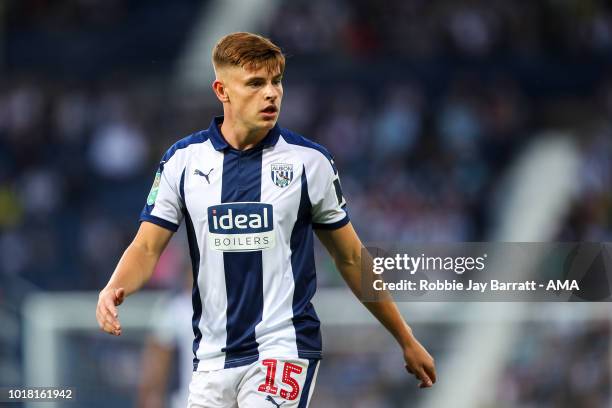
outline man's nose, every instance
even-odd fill
[[[279,95],[278,96],[278,92],[275,87],[271,84],[270,84],[266,86],[265,91],[265,99],[268,100],[274,101]]]

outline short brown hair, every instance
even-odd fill
[[[212,59],[215,69],[224,66],[236,66],[251,69],[258,69],[264,65],[269,72],[274,72],[279,69],[282,74],[284,72],[285,64],[285,57],[280,48],[268,39],[259,35],[246,32],[238,32],[223,36],[215,46],[212,53]]]

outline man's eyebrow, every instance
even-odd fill
[[[247,77],[245,80],[245,82],[258,81],[263,81],[266,79],[263,77],[257,76],[253,76],[251,77]]]
[[[264,81],[268,78],[260,76],[253,76],[251,77],[247,77],[245,80],[245,82],[258,81]],[[280,73],[272,77],[272,79],[282,79],[283,75],[284,74]]]

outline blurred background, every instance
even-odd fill
[[[288,55],[280,124],[326,146],[335,156],[354,225],[364,242],[547,241],[612,241],[612,4],[602,0],[470,1],[276,0],[0,0],[0,347],[0,386],[65,385],[77,386],[78,406],[171,406],[172,394],[180,390],[181,348],[192,343],[188,335],[169,336],[157,317],[178,309],[187,266],[184,231],[176,233],[145,293],[127,301],[123,337],[114,339],[99,332],[93,315],[97,296],[133,236],[160,157],[173,142],[204,127],[222,110],[211,91],[210,50],[219,37],[233,31],[253,31],[270,37]],[[403,370],[401,353],[388,334],[351,298],[327,256],[318,248],[318,310],[323,323],[325,351],[312,407],[611,407],[611,319],[605,304],[401,304],[402,310],[419,338],[437,358],[440,382],[433,390],[420,391]],[[155,369],[167,376],[145,378],[143,367],[155,360],[169,363]],[[189,313],[175,313],[174,322],[191,320]]]

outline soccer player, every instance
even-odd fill
[[[283,93],[282,78],[286,62],[280,48],[267,39],[251,33],[233,33],[220,39],[214,48],[212,60],[216,76],[212,87],[223,108],[223,115],[213,119],[208,129],[197,132],[175,143],[161,159],[152,188],[140,217],[141,223],[135,238],[125,251],[106,287],[100,292],[96,315],[101,329],[117,336],[122,332],[116,307],[148,280],[161,253],[181,222],[185,220],[193,268],[193,374],[190,386],[189,407],[307,407],[313,391],[322,350],[319,320],[311,303],[316,287],[313,246],[313,230],[332,256],[336,266],[352,291],[360,298],[362,245],[349,220],[336,169],[331,155],[325,148],[277,124]],[[433,359],[413,335],[392,300],[363,303],[395,338],[401,347],[407,370],[420,380],[420,387],[430,387],[436,380]]]
[[[191,297],[191,291],[192,283],[190,267],[183,287],[179,292],[161,298],[156,304],[152,312],[153,320],[152,324],[153,330],[146,339],[142,359],[142,374],[136,407],[141,408],[185,408],[188,399],[193,355],[191,345],[193,334],[190,322],[187,318],[182,318],[190,315],[192,310]],[[177,381],[169,381],[169,375],[175,371],[179,373]],[[169,391],[169,383],[176,383],[176,389]]]

